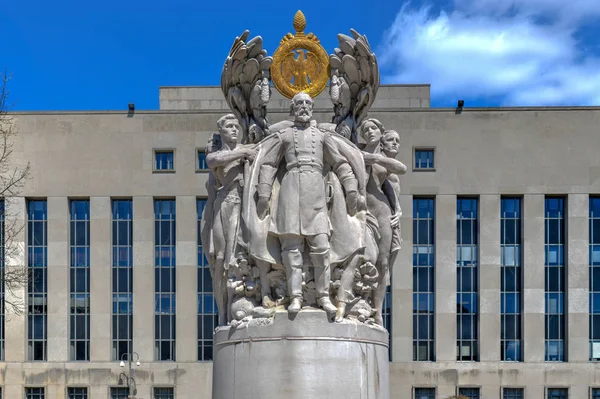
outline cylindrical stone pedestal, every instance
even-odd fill
[[[334,323],[328,320],[324,311],[307,309],[300,312],[292,319],[287,312],[277,312],[272,320],[261,319],[253,320],[245,328],[221,328],[215,333],[213,369],[213,399],[390,399],[388,348],[388,333],[382,329],[353,322]]]

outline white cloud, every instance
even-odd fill
[[[398,14],[393,24],[385,35],[385,41],[378,51],[385,83],[431,83],[432,97],[439,103],[452,106],[458,98],[492,98],[504,105],[600,105],[600,58],[596,55],[583,52],[574,36],[581,25],[600,16],[600,7],[593,7],[594,1],[578,0],[480,0],[474,1],[456,0],[454,9],[433,14],[428,6],[414,11],[405,5]]]

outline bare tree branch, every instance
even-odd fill
[[[30,174],[30,164],[21,165],[12,158],[17,130],[15,124],[14,117],[10,112],[13,106],[9,101],[9,93],[8,84],[11,78],[6,69],[0,76],[0,198],[4,200],[4,207],[1,236],[2,249],[1,260],[3,267],[0,277],[0,281],[4,286],[4,291],[1,299],[5,314],[15,314],[19,315],[25,313],[25,293],[29,278],[28,270],[24,262],[24,217],[11,205],[16,198],[20,196],[22,190]]]

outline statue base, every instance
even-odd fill
[[[212,399],[307,399],[390,399],[388,347],[388,333],[382,328],[348,320],[341,323],[329,321],[324,311],[315,309],[304,309],[293,317],[285,311],[276,312],[272,319],[256,319],[237,327],[219,327],[215,333],[214,347]]]

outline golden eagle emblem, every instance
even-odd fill
[[[329,79],[329,56],[313,33],[304,34],[304,29],[306,25],[306,20],[302,12],[298,11],[294,18],[295,35],[288,33],[281,41],[280,45],[273,55],[273,63],[271,67],[271,75],[275,88],[283,95],[289,99],[299,92],[306,92],[313,98],[323,91]]]

